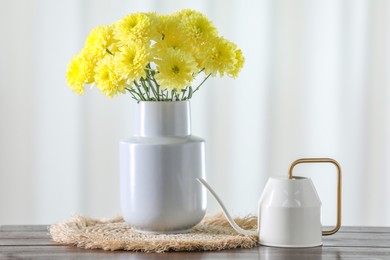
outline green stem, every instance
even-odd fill
[[[164,100],[168,101],[169,99],[168,94],[169,94],[167,90],[168,89],[162,89],[161,91],[162,95],[162,99],[164,102]]]
[[[158,92],[156,92],[156,90],[154,86],[149,78],[147,78],[146,81],[148,83],[149,87],[149,89],[151,89],[155,100],[158,100]]]
[[[204,71],[206,69],[204,68],[202,69],[198,72],[198,74]]]
[[[154,79],[156,86],[156,90],[158,94],[157,96],[157,100],[160,101],[160,87],[156,82]],[[162,97],[163,99],[163,96]]]
[[[151,78],[151,84],[154,84],[155,90],[157,94],[156,95],[157,101],[160,101],[161,99],[162,97],[162,100],[164,96],[163,95],[163,91],[160,87],[156,80],[155,80],[153,76]]]
[[[160,97],[161,95],[163,99],[162,90],[160,95],[160,86],[154,77],[152,73],[154,70],[151,69],[150,64],[148,64],[147,67],[147,69],[145,69],[146,75],[147,73],[147,78],[150,84],[149,84],[153,90],[157,101],[160,101]],[[153,85],[154,83],[154,87]]]
[[[129,88],[125,88],[131,95],[133,99],[137,100],[138,102],[139,100],[135,95],[135,94],[139,96],[139,94],[131,89]]]
[[[160,100],[159,87],[159,86],[156,80],[154,79],[153,72],[155,73],[155,71],[151,68],[150,64],[148,64],[145,69],[146,77],[146,79],[148,82],[149,87],[152,89],[154,95],[156,100],[158,101]],[[154,85],[152,84],[153,82],[154,84]]]
[[[182,89],[182,93],[181,100],[186,100],[184,99],[187,88],[183,88],[185,89]]]
[[[204,78],[204,79],[198,86],[191,94],[191,98],[193,94],[199,90],[199,89],[204,83],[211,75],[211,73],[207,75],[208,76]]]
[[[147,97],[150,102],[151,99],[149,94],[149,90],[145,83],[145,81],[142,77],[140,80],[141,84],[145,91]]]
[[[189,92],[187,96],[187,99],[191,99],[192,97],[193,90],[192,86],[189,86]]]
[[[174,96],[175,92],[175,90],[174,88],[171,92],[171,101],[175,101],[173,100],[175,95]]]
[[[160,88],[160,86],[152,74],[151,76],[150,74],[152,82],[155,84],[157,93],[160,93],[160,90],[161,90],[161,94],[161,95],[163,99],[163,89],[162,91]],[[158,101],[160,101],[160,95],[158,95],[157,98]]]
[[[138,82],[134,81],[134,85],[135,85],[138,91],[137,93],[138,93],[141,99],[141,100],[146,101],[146,99],[143,94],[140,87],[137,83]]]

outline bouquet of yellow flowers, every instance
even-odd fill
[[[167,101],[188,100],[210,76],[215,77],[218,73],[221,77],[225,75],[236,78],[244,63],[244,58],[241,51],[235,44],[220,36],[211,21],[203,14],[193,10],[186,9],[167,15],[161,15],[154,13],[133,13],[114,23],[97,27],[91,31],[81,52],[74,56],[68,66],[66,74],[67,82],[71,89],[82,96],[86,84],[93,84],[107,96],[112,97],[120,93],[130,93],[133,98],[139,101]],[[203,80],[195,80],[200,73],[204,75]],[[191,86],[195,82],[199,83],[195,87]]]

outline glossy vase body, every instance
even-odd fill
[[[135,104],[134,131],[134,136],[127,140],[120,142],[120,183],[121,209],[125,221],[140,232],[149,233],[181,233],[186,232],[201,221],[205,214],[207,201],[206,192],[195,178],[205,178],[205,165],[204,140],[191,134],[190,101],[176,101],[174,102],[140,102]]]

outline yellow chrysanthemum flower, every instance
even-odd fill
[[[192,47],[188,42],[188,41],[179,37],[177,37],[171,36],[157,42],[153,45],[152,49],[155,54],[159,56],[164,56],[164,53],[169,49],[180,50],[188,53],[192,53],[193,48]]]
[[[204,64],[209,57],[207,55],[212,47],[210,47],[211,45],[210,43],[206,43],[202,45],[190,45],[191,49],[190,51],[194,57],[198,65],[198,69],[200,70],[204,69]]]
[[[149,49],[144,46],[146,45],[134,44],[124,45],[120,50],[120,52],[116,55],[114,60],[116,67],[118,73],[123,80],[131,82],[135,80],[139,80],[142,77],[146,78],[145,68],[152,60],[153,58]]]
[[[237,62],[236,57],[236,50],[237,48],[235,44],[221,37],[217,37],[211,44],[209,50],[205,55],[206,59],[205,58],[202,65],[205,69],[205,74],[211,74],[214,78],[218,72],[221,77],[226,73],[230,73],[234,70],[234,66]]]
[[[193,86],[196,92],[204,82],[204,80],[197,86],[190,85],[202,70],[206,75],[205,81],[210,75],[237,77],[245,61],[241,50],[233,43],[219,36],[217,31],[212,22],[203,14],[195,10],[186,9],[167,15],[159,15],[154,12],[148,13],[133,13],[110,25],[95,27],[87,38],[83,50],[71,60],[66,72],[67,82],[71,89],[80,95],[84,93],[85,84],[95,84],[105,95],[112,97],[128,90],[136,100],[156,100],[167,99],[165,91],[167,89],[179,92]],[[171,99],[186,100],[192,96],[193,92],[189,91],[183,91],[181,96],[173,95]],[[139,83],[150,88],[131,88]]]
[[[93,29],[90,34],[86,40],[85,44],[84,49],[98,60],[110,53],[108,52],[114,53],[118,50],[118,42],[114,36],[114,28],[110,25],[106,26],[99,26]]]
[[[152,39],[155,41],[158,41],[164,39],[165,35],[166,25],[170,19],[172,17],[169,15],[155,15],[154,18],[155,31],[156,33]]]
[[[180,25],[181,21],[176,16],[168,15],[160,15],[156,24],[156,30],[159,36],[155,39],[153,39],[157,42],[168,39],[175,38],[179,38],[186,41],[186,37],[183,31],[181,30]]]
[[[162,88],[166,88],[170,90],[174,90],[179,91],[190,84],[193,80],[193,73],[197,71],[197,65],[193,57],[189,54],[183,51],[179,50],[170,49],[166,51],[166,55],[155,61],[159,73],[155,77]]]
[[[159,37],[154,45],[152,49],[157,56],[164,56],[166,51],[169,49],[181,50],[187,52],[192,52],[192,47],[189,41],[179,25],[179,21],[177,21],[177,17],[173,17],[169,15],[165,15],[160,17],[160,25],[158,28]]]
[[[210,20],[203,14],[199,12],[192,10],[188,9],[184,9],[179,12],[174,13],[173,15],[177,20],[181,21],[180,25],[180,29],[183,33],[188,41],[184,44],[189,48],[191,48],[190,52],[191,52],[199,66],[200,70],[206,58],[209,58],[204,54],[209,50],[210,41],[212,41],[218,36],[218,32]]]
[[[119,93],[125,93],[125,82],[121,78],[116,72],[116,70],[113,56],[107,56],[99,61],[95,70],[95,81],[97,88],[101,90],[104,94],[111,98]]]
[[[84,60],[83,60],[85,67],[86,80],[86,84],[90,84],[94,82],[94,74],[95,76],[94,70],[96,65],[97,59],[97,57],[92,53],[87,50],[89,49],[83,49],[81,52],[82,57],[83,55]]]
[[[194,46],[203,44],[209,40],[218,36],[218,33],[212,22],[203,14],[199,12],[187,9],[185,9],[175,14],[178,18],[182,20],[181,25],[183,32],[185,32],[186,37],[193,42]]]
[[[70,88],[75,92],[80,95],[82,95],[84,91],[85,84],[90,82],[92,74],[91,72],[92,70],[91,62],[86,58],[85,53],[81,52],[73,57],[69,64],[67,68],[66,75],[67,83]]]
[[[236,78],[241,70],[244,64],[245,60],[245,58],[244,58],[241,50],[239,49],[238,48],[235,52],[235,56],[236,62],[231,70],[227,72],[231,77]]]
[[[143,43],[149,42],[156,34],[156,30],[154,25],[156,17],[153,13],[135,13],[127,16],[122,19],[115,24],[115,36],[124,43],[132,42]]]

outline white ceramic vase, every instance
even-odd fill
[[[187,232],[202,220],[205,214],[207,201],[206,196],[206,190],[197,182],[195,178],[205,178],[205,165],[204,140],[191,134],[190,101],[158,102],[146,101],[135,104],[134,131],[134,136],[127,140],[120,142],[120,190],[122,214],[126,222],[140,232],[147,233],[182,233]]]

